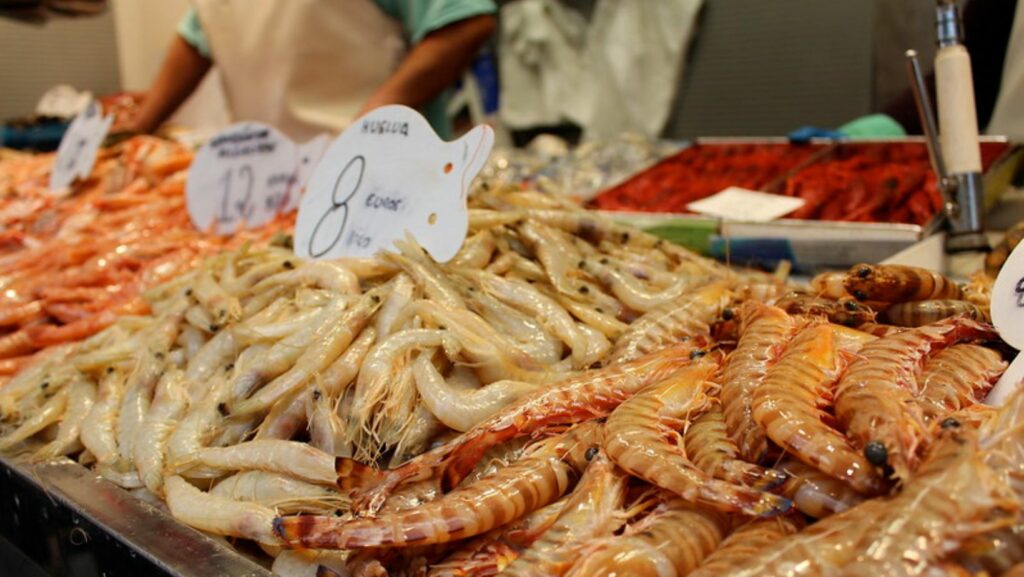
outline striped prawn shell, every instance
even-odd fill
[[[957,283],[942,275],[923,268],[900,265],[881,265],[860,264],[852,266],[842,283],[847,292],[861,301],[875,301],[893,303],[939,299],[960,299],[963,295],[961,288]]]
[[[997,351],[979,345],[969,344],[957,344],[940,351],[929,359],[925,364],[919,380],[920,393],[918,399],[927,421],[938,419],[980,402],[999,379],[1008,366]]]
[[[712,398],[708,393],[718,387],[710,380],[717,370],[717,363],[702,360],[660,383],[651,386],[622,404],[608,419],[605,430],[605,449],[610,458],[623,470],[689,501],[727,512],[743,512],[753,515],[777,514],[789,508],[789,502],[780,497],[716,479],[699,469],[689,460],[684,448],[668,441],[673,432],[672,424],[697,417],[712,406]]]
[[[915,327],[927,325],[949,317],[963,315],[974,320],[983,322],[988,320],[987,315],[976,305],[964,300],[944,299],[894,303],[881,314],[881,319],[896,326]]]
[[[742,325],[740,337],[736,348],[729,356],[722,373],[721,401],[729,435],[738,447],[740,456],[750,462],[761,462],[766,458],[768,450],[767,437],[753,417],[752,401],[754,392],[764,381],[770,366],[776,362],[786,344],[796,332],[798,322],[781,309],[754,302],[747,302],[741,307],[740,316]]]
[[[729,535],[712,554],[707,557],[697,570],[689,574],[689,577],[715,577],[727,575],[763,550],[769,549],[781,539],[800,530],[803,524],[795,517],[778,517],[778,518],[754,520],[738,528]]]
[[[740,459],[737,446],[728,435],[721,406],[716,404],[712,406],[695,420],[686,428],[683,438],[686,454],[697,468],[716,478],[762,490],[770,489],[786,481],[786,475],[780,471],[763,467]]]
[[[721,313],[731,299],[731,293],[728,289],[730,282],[718,281],[700,288],[646,313],[637,319],[618,340],[606,364],[612,364],[632,360],[679,342],[703,337],[710,338],[710,325]]]
[[[879,494],[885,486],[873,467],[843,434],[826,424],[831,418],[825,411],[830,403],[831,391],[846,363],[844,355],[839,348],[833,327],[826,323],[812,323],[798,333],[777,363],[770,368],[763,384],[753,392],[753,417],[774,442],[805,463],[849,484],[864,494]]]
[[[615,575],[647,575],[661,577],[682,577],[689,574],[701,564],[720,544],[729,530],[729,521],[727,517],[719,513],[694,506],[681,499],[673,499],[661,505],[647,517],[630,528],[624,536],[611,539],[586,552],[569,573],[569,577],[605,577]]]
[[[954,317],[933,324],[887,336],[866,344],[841,378],[836,388],[835,401],[836,417],[856,446],[863,447],[873,440],[883,444],[886,450],[888,461],[900,479],[906,479],[918,460],[917,453],[925,439],[926,429],[923,412],[914,399],[920,392],[917,375],[928,356],[946,347],[961,341],[992,338],[996,335],[991,327],[962,317]]]
[[[479,535],[489,530],[506,524],[555,501],[574,484],[585,462],[584,454],[601,429],[594,423],[586,423],[563,435],[544,440],[524,457],[488,477],[468,486],[458,488],[441,498],[424,504],[414,509],[367,518],[345,520],[334,517],[312,516],[283,517],[275,520],[274,529],[283,542],[291,546],[331,549],[354,549],[374,547],[403,547],[436,544]]]

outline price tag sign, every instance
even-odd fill
[[[1018,350],[1024,349],[1024,249],[1024,242],[1016,247],[1004,264],[993,286],[990,307],[993,324],[1003,340]],[[1001,405],[1016,390],[1024,376],[1024,355],[1018,354],[986,399],[986,404]]]
[[[494,132],[489,126],[478,126],[456,141],[444,143],[420,114],[409,107],[393,105],[376,109],[359,119],[332,143],[314,172],[300,205],[295,234],[295,251],[300,257],[316,259],[348,256],[363,257],[372,256],[381,250],[392,248],[393,242],[410,234],[439,262],[446,262],[456,254],[464,241],[468,227],[467,196],[471,182],[482,168],[494,144]]]
[[[99,149],[113,122],[113,116],[103,117],[101,107],[93,100],[70,124],[58,148],[50,176],[49,187],[54,194],[65,196],[70,193],[70,187],[76,178],[88,178],[92,171]]]
[[[199,230],[211,230],[221,235],[229,235],[243,227],[259,227],[272,220],[292,195],[298,195],[296,175],[299,151],[295,143],[270,126],[253,122],[247,122],[234,125],[219,133],[200,148],[189,171],[186,188],[186,202],[191,221]]]
[[[737,187],[729,187],[720,192],[708,197],[688,204],[687,208],[694,212],[729,220],[738,220],[750,222],[767,222],[780,218],[806,204],[804,199],[749,190]]]

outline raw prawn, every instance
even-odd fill
[[[854,352],[841,350],[830,325],[825,323],[816,323],[801,330],[793,339],[777,363],[770,368],[763,384],[753,391],[753,417],[775,443],[802,461],[846,482],[865,494],[878,494],[885,488],[870,462],[850,444],[844,436],[826,423],[832,418],[826,412],[832,387],[847,364],[847,354]]]
[[[771,515],[785,512],[791,505],[786,499],[713,478],[696,467],[689,459],[675,429],[708,410],[716,384],[710,380],[718,369],[717,362],[702,361],[684,369],[661,382],[651,385],[624,402],[614,410],[608,420],[604,447],[610,458],[620,467],[631,474],[678,495],[687,501],[727,512],[743,512],[750,515]],[[674,437],[678,439],[673,443],[668,440]]]
[[[729,435],[738,446],[741,456],[749,462],[760,463],[766,458],[768,450],[766,434],[753,418],[753,400],[755,391],[763,384],[769,369],[778,359],[786,344],[794,335],[798,327],[797,321],[780,309],[748,301],[740,309],[741,333],[736,349],[729,355],[721,377],[721,399]]]
[[[542,441],[525,456],[505,469],[470,486],[458,488],[441,498],[409,511],[347,521],[338,518],[309,516],[285,517],[274,520],[274,531],[286,545],[319,548],[336,548],[399,547],[440,543],[477,535],[505,524],[554,501],[568,489],[586,465],[585,453],[600,442],[600,425],[584,423],[565,434]]]

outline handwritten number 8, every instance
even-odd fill
[[[361,154],[351,159],[337,177],[331,196],[331,207],[320,217],[311,234],[308,249],[309,254],[316,259],[332,250],[341,239],[346,228],[349,211],[348,203],[360,188],[365,170],[366,160]],[[325,248],[319,251],[314,250],[314,245],[321,245],[316,241],[321,232],[321,228],[329,218],[340,223],[336,233]],[[358,170],[354,186],[341,190],[341,185],[350,170]],[[343,196],[339,201],[339,195]]]

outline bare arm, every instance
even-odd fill
[[[156,79],[147,92],[140,110],[127,129],[142,133],[150,133],[166,121],[193,92],[211,67],[213,62],[203,56],[191,45],[179,36],[175,35]]]
[[[386,104],[402,104],[412,107],[418,107],[427,103],[455,82],[469,66],[480,48],[493,33],[496,27],[496,18],[490,15],[481,15],[451,24],[431,33],[412,49],[395,72],[371,97],[365,104],[362,113]]]

